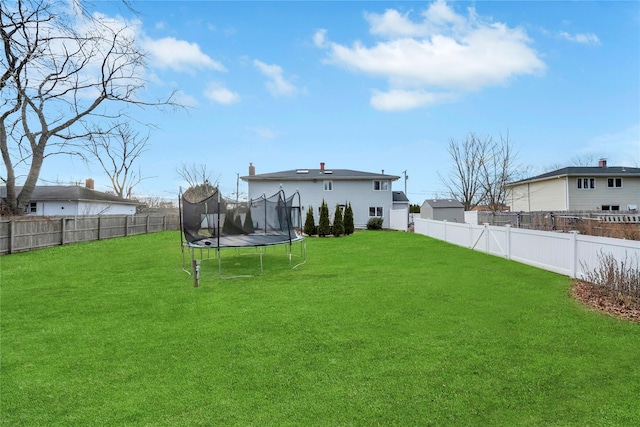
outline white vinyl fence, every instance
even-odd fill
[[[574,278],[582,278],[586,272],[591,271],[598,266],[599,255],[610,254],[619,262],[626,260],[631,262],[640,259],[640,241],[581,235],[575,232],[564,233],[521,229],[503,226],[476,225],[414,218],[414,232],[471,249],[502,257]]]

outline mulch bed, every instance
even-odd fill
[[[616,297],[606,293],[606,292],[590,283],[579,281],[574,281],[572,288],[572,294],[574,298],[586,305],[595,309],[606,313],[612,316],[628,320],[634,322],[640,323],[640,298],[636,298],[628,296],[622,296]]]

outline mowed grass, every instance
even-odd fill
[[[267,249],[264,276],[222,281],[217,276],[217,262],[203,262],[200,287],[194,289],[192,278],[183,272],[179,233],[168,232],[52,248],[1,257],[1,332],[0,421],[5,426],[88,426],[97,425],[194,426],[230,425],[321,426],[423,425],[482,426],[640,426],[640,326],[591,311],[570,299],[568,278],[410,233],[362,231],[348,237],[307,239],[308,263],[291,271],[282,246]],[[256,256],[239,256],[233,250],[223,252],[226,272],[255,268]]]

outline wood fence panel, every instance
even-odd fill
[[[175,230],[179,229],[178,215],[134,215],[130,216],[122,215],[106,215],[104,216],[49,217],[24,217],[4,218],[0,219],[0,255],[60,245],[163,231],[168,229]]]

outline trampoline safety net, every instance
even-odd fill
[[[208,197],[197,200],[197,196],[188,190],[180,196],[181,226],[184,239],[182,245],[191,249],[193,262],[194,260],[193,249],[217,249],[219,254],[221,248],[263,247],[284,244],[302,241],[300,197],[298,191],[287,198],[283,190],[269,197],[263,196],[246,202],[236,203],[226,201],[216,188]],[[291,251],[289,255],[291,261]]]

